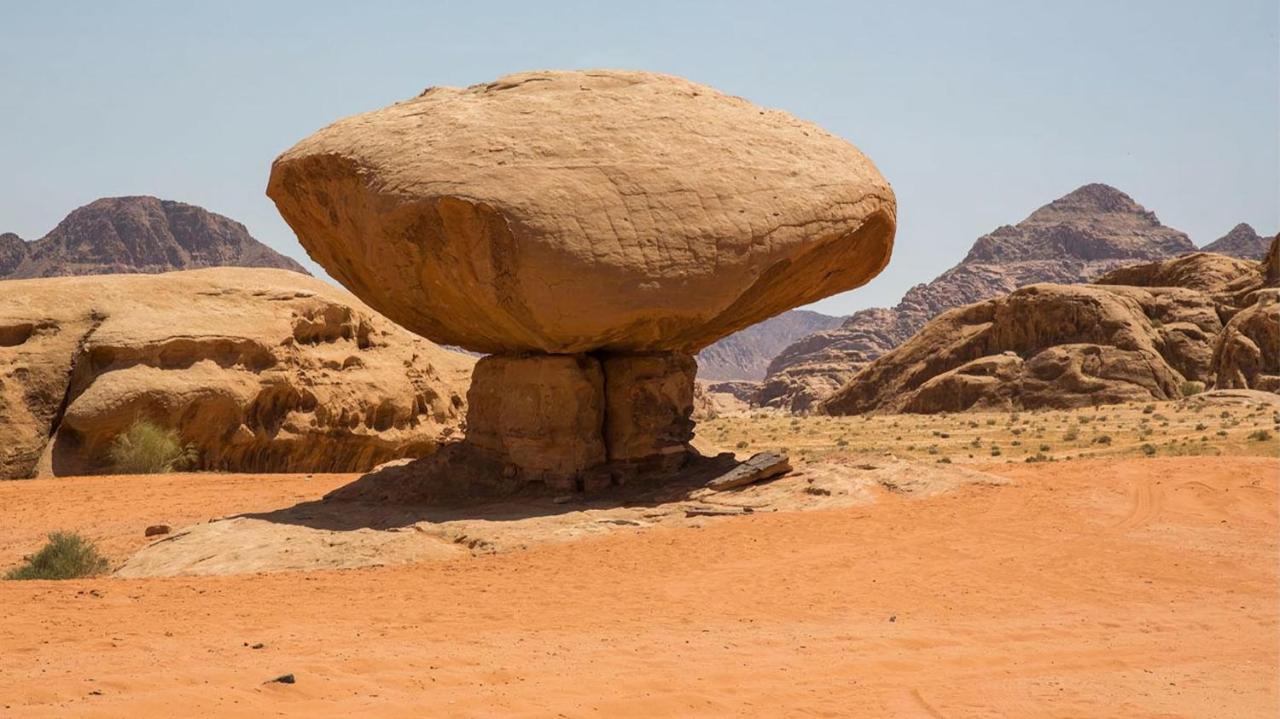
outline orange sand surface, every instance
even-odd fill
[[[0,716],[517,716],[1268,717],[1280,715],[1280,609],[1278,528],[1280,461],[1268,458],[1179,457],[990,466],[985,469],[1015,480],[1005,486],[971,486],[922,500],[882,493],[874,504],[832,510],[708,518],[701,527],[629,529],[580,541],[416,565],[322,572],[131,580],[108,577],[58,582],[0,582]],[[350,477],[184,476],[34,480],[0,484],[0,568],[13,565],[52,529],[78,529],[98,542],[116,564],[142,544],[146,524],[184,524],[234,512],[274,508],[321,495]],[[296,684],[263,683],[286,672],[296,675]]]

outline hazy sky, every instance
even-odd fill
[[[542,68],[641,68],[677,74],[811,120],[854,142],[874,160],[898,193],[900,226],[894,257],[886,273],[866,287],[816,305],[832,314],[894,303],[908,286],[931,278],[959,260],[974,239],[1089,181],[1114,184],[1202,245],[1244,220],[1266,234],[1280,229],[1280,52],[1277,1],[947,2],[517,2],[37,2],[0,0],[0,229],[36,240],[73,208],[102,196],[146,194],[193,203],[242,221],[257,238],[302,260],[306,256],[263,192],[272,159],[286,147],[337,118],[388,105],[432,85],[469,85],[515,71]]]

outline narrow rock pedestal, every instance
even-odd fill
[[[524,481],[539,481],[555,487],[575,487],[586,481],[600,484],[602,475],[678,470],[691,451],[693,386],[696,364],[692,356],[674,351],[630,354],[546,354],[490,355],[477,363],[468,397],[466,443],[505,464]]]

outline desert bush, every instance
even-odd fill
[[[1079,429],[1075,426],[1071,426],[1063,436],[1063,439],[1068,442],[1077,440],[1079,437]]]
[[[1268,441],[1271,437],[1270,432],[1264,429],[1259,429],[1249,434],[1247,439],[1255,441]]]
[[[1147,404],[1142,409],[1143,414],[1153,414],[1155,411],[1155,404]]]
[[[1141,445],[1141,450],[1144,454],[1148,456],[1152,456],[1156,454],[1157,448],[1153,445],[1149,443],[1144,443],[1146,444]]]
[[[9,580],[56,579],[69,579],[96,575],[105,572],[108,567],[107,560],[99,554],[95,544],[74,532],[53,532],[48,535],[48,543],[35,554],[25,560],[24,564],[8,572],[4,577]]]
[[[735,446],[736,449],[746,449],[749,445],[749,441],[743,440],[738,442]]]
[[[1093,443],[1108,445],[1112,442],[1112,438],[1106,434],[1095,436],[1092,440]]]
[[[188,468],[196,462],[196,453],[193,445],[183,444],[177,432],[144,420],[136,420],[122,433],[115,437],[109,450],[109,455],[114,471],[121,474],[149,474],[170,472]]]
[[[1205,390],[1205,385],[1203,382],[1195,381],[1183,381],[1180,386],[1180,393],[1185,397],[1201,393]]]

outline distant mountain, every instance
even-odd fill
[[[699,378],[709,380],[762,380],[772,359],[794,341],[812,333],[835,328],[841,325],[844,319],[804,310],[791,310],[728,336],[705,348],[697,356]]]
[[[1041,282],[1066,284],[1090,281],[1115,267],[1173,256],[1197,250],[1185,234],[1161,224],[1157,217],[1123,192],[1103,184],[1088,184],[1040,208],[1016,225],[1001,227],[977,239],[963,261],[929,283],[913,286],[894,309],[874,308],[855,313],[836,329],[804,337],[782,351],[769,365],[767,377],[757,399],[761,404],[803,411],[841,386],[860,368],[912,336],[931,318],[948,309],[1005,294],[1020,286]]]
[[[143,196],[99,199],[72,212],[42,239],[27,243],[13,233],[0,234],[0,279],[127,273],[153,273],[218,266],[269,267],[309,274],[300,264],[252,238],[242,224],[194,205]]]
[[[1225,235],[1203,247],[1203,251],[1217,253],[1239,258],[1260,260],[1265,255],[1271,239],[1260,236],[1250,224],[1242,223],[1237,225]],[[4,261],[0,256],[0,264]]]

